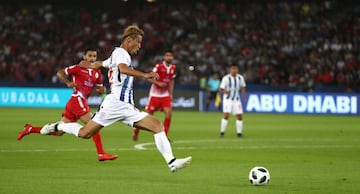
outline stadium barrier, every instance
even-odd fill
[[[271,92],[247,91],[247,102],[243,103],[245,112],[264,113],[304,114],[329,114],[356,115],[360,115],[360,95],[348,93],[316,93],[288,92]],[[63,108],[71,95],[73,89],[65,88],[51,88],[7,87],[0,87],[0,107],[28,107],[51,108]],[[173,109],[178,110],[204,111],[205,103],[207,96],[207,92],[192,88],[181,88],[174,91]],[[147,103],[149,91],[147,87],[140,87],[136,89],[135,98],[135,103],[138,108],[143,109]],[[103,96],[93,94],[88,101],[90,106],[97,106],[102,102]],[[214,100],[211,104],[209,111],[220,111],[214,106]]]
[[[358,95],[343,94],[327,93],[249,93],[247,102],[245,107],[246,112],[254,112],[277,113],[306,114],[344,114],[355,115],[359,114],[359,103],[360,96]]]
[[[25,87],[27,88],[19,87],[0,87],[0,92],[1,96],[0,102],[0,106],[5,107],[31,107],[52,108],[56,108],[65,107],[67,101],[72,93],[72,89],[68,88],[33,88]]]

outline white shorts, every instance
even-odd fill
[[[133,105],[119,100],[117,96],[113,94],[110,94],[106,96],[99,109],[95,114],[92,119],[94,121],[99,124],[103,126],[108,126],[116,122],[116,121],[120,121],[125,124],[131,127],[133,127],[134,123],[141,120],[142,119],[148,115],[148,113],[139,110]]]
[[[233,100],[223,99],[223,112],[226,113],[230,113],[234,115],[243,114],[243,109],[242,104],[240,100]]]

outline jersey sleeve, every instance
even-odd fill
[[[173,79],[175,79],[177,75],[177,70],[175,65],[173,65],[173,72],[174,72],[172,76]]]
[[[73,75],[77,73],[77,72],[81,70],[81,67],[77,65],[73,65],[68,67],[67,67],[64,69],[67,76],[68,75]]]
[[[246,87],[246,83],[244,77],[242,76],[240,76],[241,80],[241,87]]]
[[[120,64],[127,64],[125,65],[130,66],[131,61],[130,57],[125,51],[118,49],[116,49],[113,53],[111,57],[112,59],[112,65],[114,65],[118,66]]]
[[[111,57],[108,58],[102,62],[102,66],[106,68],[109,68],[111,64]]]
[[[153,67],[152,72],[153,72],[157,73],[158,71],[159,64],[157,64]]]
[[[221,81],[220,86],[219,88],[226,89],[226,77],[223,77]]]

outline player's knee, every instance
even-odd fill
[[[157,120],[155,123],[153,131],[155,132],[153,133],[158,133],[164,131],[164,127],[161,122]]]
[[[86,139],[88,139],[92,137],[92,134],[90,132],[86,131],[84,131],[80,130],[78,134],[78,137]]]
[[[167,112],[165,115],[166,118],[171,118],[172,117],[172,113],[171,112]]]

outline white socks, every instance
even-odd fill
[[[243,125],[243,121],[241,120],[236,120],[236,129],[238,134],[241,133],[242,133]],[[225,133],[228,123],[228,120],[227,120],[223,118],[221,121],[221,131],[219,132],[224,133]]]
[[[221,124],[221,131],[219,132],[224,133],[225,132],[227,127],[228,121],[229,120],[227,120],[223,118],[222,117]]]
[[[74,122],[72,123],[64,123],[58,124],[57,128],[59,128],[57,129],[66,133],[72,134],[78,137],[79,130],[80,130],[83,126],[78,123]]]
[[[242,133],[243,125],[243,121],[241,120],[236,120],[236,124],[237,134],[241,134]]]
[[[173,155],[171,146],[169,141],[164,131],[162,131],[162,132],[154,134],[155,143],[157,148],[160,152],[164,158],[167,163],[168,163],[175,158]]]

